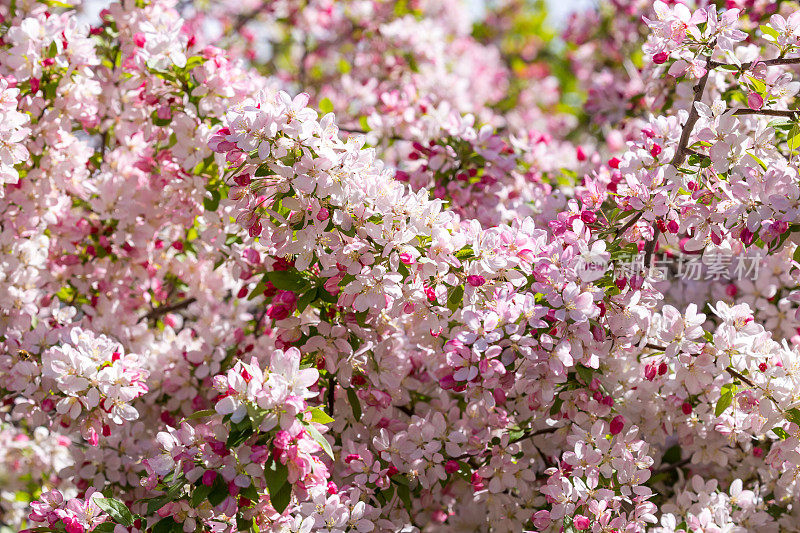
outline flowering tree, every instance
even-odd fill
[[[129,0],[111,4],[94,19],[83,8],[51,0],[11,0],[0,5],[0,473],[0,531],[97,532],[523,531],[661,532],[798,531],[800,461],[800,205],[798,88],[800,10],[790,2],[735,0],[722,3],[616,0],[572,17],[560,37],[548,27],[542,3],[513,0],[487,2],[477,17],[459,0],[247,0],[212,2]]]

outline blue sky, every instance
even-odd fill
[[[596,4],[596,0],[547,0],[553,19],[557,21],[563,20],[570,12],[588,7]]]

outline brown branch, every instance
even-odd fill
[[[751,380],[732,368],[729,367],[725,369],[731,376],[740,380],[746,384],[753,388],[758,388]]]
[[[229,35],[232,33],[237,33],[248,23],[254,19],[260,14],[264,11],[268,4],[265,3],[256,9],[248,13],[241,14],[237,17],[235,22],[233,26],[226,35]]]
[[[516,439],[509,441],[509,445],[513,444],[518,443],[526,439],[541,435],[553,433],[562,428],[560,427],[550,427],[543,429],[534,431],[530,431],[523,433],[523,435]],[[452,459],[458,460],[462,460],[468,458],[478,456],[469,453],[465,453]]]
[[[657,225],[654,225],[654,234],[653,239],[648,242],[645,248],[644,266],[648,268],[651,266],[653,256],[658,239],[660,235],[660,230]]]
[[[740,70],[747,70],[756,65],[761,64],[768,66],[791,65],[800,64],[800,57],[796,58],[779,58],[767,60],[760,60],[744,63],[740,66],[714,61],[710,61],[707,65],[711,68],[726,66],[729,67],[735,67]]]
[[[695,125],[699,118],[699,114],[696,108],[696,104],[702,100],[710,71],[708,68],[710,61],[710,57],[706,66],[706,72],[694,88],[694,97],[689,110],[689,115],[684,125],[679,144],[671,163],[676,168],[682,164],[687,154],[688,142]]]
[[[616,237],[622,234],[628,229],[636,223],[641,217],[643,213],[642,212],[638,212],[624,225],[615,233],[615,237]]]
[[[163,305],[153,309],[145,315],[139,320],[152,319],[157,319],[166,314],[175,311],[183,309],[187,307],[196,301],[196,297],[190,297],[190,298],[168,305]]]
[[[672,471],[682,467],[686,465],[691,462],[691,457],[683,459],[673,464],[667,465],[663,465],[658,469],[652,472],[653,475],[664,473]]]
[[[737,115],[753,115],[776,116],[781,117],[796,118],[800,111],[794,110],[783,110],[761,109],[760,110],[741,108],[743,109],[738,109],[732,114]]]

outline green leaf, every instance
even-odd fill
[[[455,257],[460,260],[466,259],[474,256],[474,253],[472,248],[471,247],[467,247],[460,250],[455,253]]]
[[[576,371],[578,375],[583,381],[586,385],[590,384],[593,378],[594,371],[582,365],[578,364],[576,366]]]
[[[259,166],[254,173],[255,177],[262,177],[268,175],[273,174],[273,171],[270,169],[269,164],[266,163]]]
[[[317,429],[310,424],[305,425],[306,430],[309,434],[323,449],[327,455],[333,459],[334,457],[330,443],[325,438]]]
[[[396,484],[397,488],[397,494],[403,503],[408,513],[411,514],[412,510],[412,505],[410,495],[410,491],[408,485],[400,484]]]
[[[193,420],[207,417],[212,416],[217,414],[214,409],[207,409],[203,410],[197,411],[186,417],[184,420]]]
[[[550,416],[553,416],[559,413],[561,409],[561,407],[563,403],[563,399],[561,399],[559,395],[554,400],[553,406],[551,408],[549,412]]]
[[[282,513],[288,505],[291,499],[291,493],[292,487],[288,480],[288,468],[284,465],[277,461],[273,460],[266,465],[264,470],[267,487],[272,505],[278,513]]]
[[[257,283],[256,287],[251,291],[247,297],[248,301],[253,299],[264,293],[266,289],[266,277]]]
[[[725,384],[722,388],[720,399],[718,401],[715,408],[715,416],[720,416],[731,404],[735,393],[737,389],[736,385],[732,384]]]
[[[663,462],[671,464],[675,464],[681,460],[681,446],[676,444],[665,451],[665,452],[662,458]]]
[[[259,500],[259,496],[258,491],[251,480],[251,484],[247,487],[240,489],[240,495],[248,499],[252,502],[256,502]]]
[[[765,37],[770,37],[772,38],[767,40],[777,41],[779,35],[778,31],[771,27],[767,25],[760,25],[760,29],[762,33]]]
[[[268,413],[269,412],[257,406],[247,403],[246,407],[250,421],[250,425],[254,432],[257,431],[262,422]]]
[[[791,129],[788,135],[787,139],[787,143],[790,150],[796,150],[800,145],[800,126],[794,124]]]
[[[283,485],[288,483],[288,467],[280,462],[273,459],[266,464],[264,470],[267,488],[270,494],[278,492]]]
[[[104,522],[96,527],[91,531],[94,533],[112,533],[117,525],[112,522]],[[41,531],[51,531],[48,529],[44,529]],[[26,530],[29,531],[38,531],[36,530]]]
[[[792,408],[786,411],[786,419],[800,426],[800,411],[796,408]]]
[[[295,292],[302,292],[303,289],[309,287],[309,283],[303,278],[297,270],[288,270],[284,271],[271,271],[266,273],[266,276],[278,290],[289,290]]]
[[[332,113],[334,109],[332,102],[329,98],[323,98],[319,104],[319,108],[322,114]]]
[[[334,422],[334,419],[324,412],[320,407],[317,407],[311,410],[312,417],[310,421],[322,424],[328,424]]]
[[[198,56],[193,56],[188,58],[186,64],[184,68],[185,71],[190,71],[198,66],[199,66],[206,62],[206,58],[202,56],[196,55]]]
[[[247,519],[243,517],[236,517],[236,527],[238,531],[243,532],[251,531],[255,520],[252,518]]]
[[[761,80],[752,76],[747,75],[747,77],[751,83],[754,89],[758,93],[763,96],[766,91],[766,87],[765,83]]]
[[[464,290],[464,285],[459,285],[454,287],[452,291],[448,297],[447,303],[447,307],[454,313],[463,303]]]
[[[42,0],[42,3],[50,7],[56,7],[61,8],[70,9],[74,8],[74,5],[62,1],[56,0]]]
[[[100,509],[107,513],[114,521],[125,526],[131,526],[134,520],[132,514],[126,505],[121,501],[111,498],[95,498],[94,501]]]
[[[210,493],[211,493],[213,485],[209,486],[202,484],[195,488],[192,494],[190,502],[192,507],[197,507],[203,502],[207,500]]]
[[[362,410],[359,399],[357,395],[355,390],[351,388],[347,388],[347,396],[354,416],[356,420],[360,420],[362,416]]]
[[[240,445],[254,433],[249,417],[241,421],[232,427],[225,445],[229,448],[234,448]]]
[[[366,132],[370,131],[370,126],[369,128],[367,117],[362,115],[359,119],[359,124],[364,131]]]
[[[229,494],[228,485],[223,481],[222,476],[218,475],[216,478],[208,495],[208,500],[212,506],[216,506],[223,502]]]
[[[209,212],[213,212],[217,210],[221,199],[221,193],[215,189],[210,191],[211,198],[204,198],[203,203],[205,210]]]
[[[152,531],[154,533],[169,533],[177,530],[174,528],[178,527],[178,531],[182,531],[182,526],[175,521],[172,517],[168,517],[161,520],[153,526]]]
[[[789,435],[783,428],[779,427],[775,427],[772,431],[780,438],[784,440],[789,437]]]
[[[165,505],[174,499],[168,495],[164,495],[144,500],[148,502],[147,506],[147,510],[146,514],[151,515],[160,509]]]
[[[278,513],[282,513],[291,501],[292,485],[287,482],[276,492],[270,494],[270,500],[273,506]]]
[[[318,292],[319,291],[315,288],[308,291],[299,297],[297,301],[297,310],[302,313],[308,306],[317,299]]]

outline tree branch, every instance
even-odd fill
[[[672,165],[677,168],[682,164],[686,157],[689,139],[696,123],[700,117],[695,104],[701,101],[703,96],[710,72],[709,67],[710,57],[706,65],[706,72],[694,88],[694,96],[686,123],[684,125],[678,147],[671,162]]]
[[[190,296],[190,298],[168,305],[163,305],[153,309],[145,315],[139,320],[152,319],[157,319],[166,314],[175,311],[183,309],[187,307],[196,301],[196,298]]]
[[[726,370],[731,376],[740,380],[746,384],[753,388],[758,388],[751,380],[737,371],[730,367],[726,368]]]
[[[743,63],[740,67],[736,65],[714,61],[708,62],[708,67],[713,68],[724,66],[735,67],[740,70],[747,70],[758,64],[762,64],[766,66],[793,65],[800,64],[800,57],[796,58],[778,58],[767,60],[759,60],[751,62]]]
[[[800,111],[794,110],[783,110],[761,109],[760,110],[741,108],[743,109],[738,109],[732,114],[737,115],[756,115],[773,116],[793,118],[797,118],[797,116]]]
[[[642,216],[642,212],[638,212],[624,225],[615,233],[615,237],[625,233],[624,232],[636,223]]]

